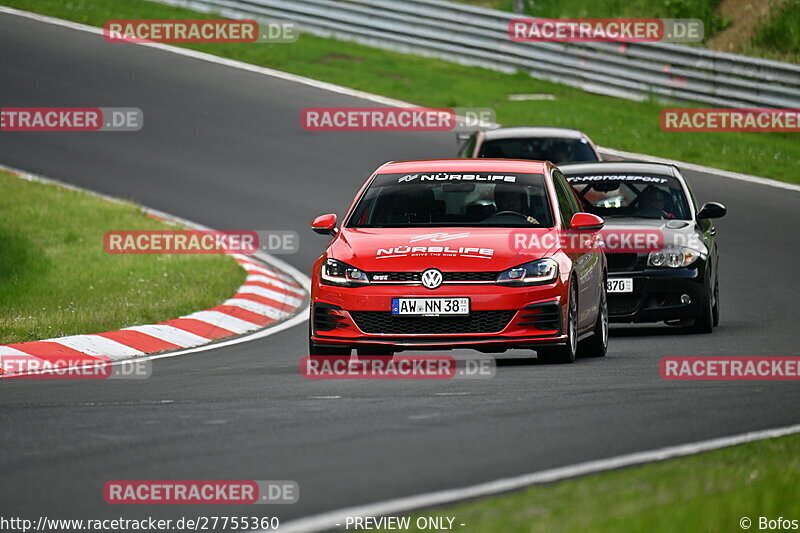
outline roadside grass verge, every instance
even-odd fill
[[[111,202],[88,194],[53,185],[24,180],[8,172],[0,171],[0,344],[35,340],[75,334],[103,332],[134,325],[156,323],[215,306],[232,295],[244,280],[246,274],[231,257],[220,255],[137,255],[109,254],[104,251],[103,236],[108,230],[155,230],[180,228],[151,218],[133,204]]]
[[[727,533],[740,530],[740,519],[747,516],[751,521],[751,530],[759,531],[759,517],[797,519],[797,495],[800,489],[800,434],[760,441],[668,461],[603,473],[547,485],[534,486],[524,490],[450,506],[431,509],[411,515],[411,531],[425,531],[414,526],[418,517],[455,517],[453,530],[512,533],[563,532],[686,532]]]
[[[361,45],[303,34],[298,42],[291,44],[213,44],[191,45],[187,47],[213,54],[395,98],[425,106],[460,107],[490,107],[495,110],[498,122],[505,125],[547,125],[577,128],[586,132],[598,144],[624,150],[669,158],[796,183],[800,183],[800,144],[796,133],[719,133],[715,132],[669,133],[661,131],[658,118],[662,108],[683,106],[665,106],[654,101],[636,102],[589,93],[566,86],[533,79],[524,73],[506,74],[475,67],[467,67],[433,59],[390,52]],[[211,15],[139,0],[0,0],[7,5],[100,27],[107,19],[180,19],[215,18]],[[509,101],[509,94],[552,94],[556,100]],[[457,148],[454,142],[452,151],[441,156],[454,156]]]

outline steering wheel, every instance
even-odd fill
[[[506,215],[512,215],[527,219],[527,216],[521,213],[515,211],[505,210],[506,211],[501,211],[497,212],[489,218],[493,218]]]

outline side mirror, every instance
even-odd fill
[[[319,234],[326,235],[336,235],[336,230],[337,218],[336,214],[326,214],[317,217],[312,223],[311,226],[313,231]]]
[[[725,216],[727,211],[725,206],[720,203],[714,202],[709,202],[704,204],[700,210],[696,215],[697,219],[709,219],[720,218]]]
[[[571,229],[576,230],[600,230],[604,225],[604,220],[598,216],[593,214],[582,212],[574,214],[570,222]]]

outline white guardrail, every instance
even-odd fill
[[[185,7],[230,18],[278,19],[294,21],[302,31],[321,36],[353,41],[376,47],[438,58],[467,65],[477,65],[506,72],[523,70],[535,78],[569,85],[589,91],[637,100],[653,97],[697,102],[722,107],[755,107],[800,108],[800,65],[708,50],[702,48],[665,43],[524,43],[512,41],[508,35],[508,21],[521,16],[512,13],[438,0],[155,0],[161,3]]]

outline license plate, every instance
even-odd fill
[[[470,299],[465,297],[459,298],[392,298],[392,315],[417,316],[465,316],[469,314],[470,308]]]
[[[629,293],[633,292],[633,278],[613,278],[607,280],[607,293]]]

